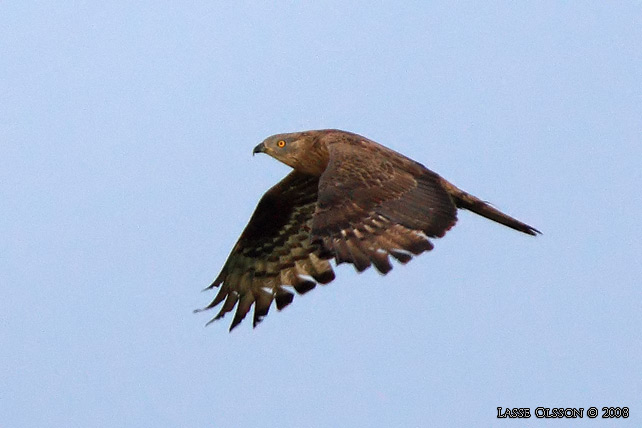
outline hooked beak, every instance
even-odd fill
[[[253,155],[257,153],[265,153],[265,146],[263,142],[259,144],[253,149]]]

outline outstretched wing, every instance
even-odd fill
[[[208,288],[220,287],[218,294],[204,310],[212,308],[223,302],[221,310],[212,321],[219,319],[236,307],[230,330],[237,326],[244,318],[254,304],[254,327],[258,324],[267,313],[274,299],[278,311],[292,302],[293,294],[282,286],[290,285],[299,293],[304,293],[315,287],[317,282],[324,284],[334,280],[334,273],[328,260],[321,255],[319,244],[310,240],[311,219],[317,202],[318,178],[293,171],[268,191],[259,202],[250,220],[228,258],[220,274]]]
[[[418,163],[400,154],[355,134],[350,140],[328,141],[329,163],[320,179],[318,201],[312,224],[313,239],[322,243],[324,248],[338,263],[351,262],[359,272],[373,264],[383,275],[392,269],[388,255],[392,256],[402,263],[408,262],[411,257],[433,248],[427,237],[440,237],[456,223],[456,205],[440,182],[441,178]]]

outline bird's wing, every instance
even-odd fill
[[[317,240],[322,243],[327,256],[334,257],[338,263],[351,262],[359,272],[373,264],[381,273],[386,273],[392,268],[387,255],[391,255],[404,264],[413,256],[432,249],[432,245],[427,237],[442,237],[456,222],[456,206],[446,190],[441,186],[441,177],[408,158],[367,139],[358,136],[354,141],[328,142],[329,160],[328,166],[320,178],[318,201],[312,224],[313,241]]]
[[[282,285],[292,286],[299,294],[313,289],[317,282],[324,284],[334,280],[334,273],[328,259],[320,255],[319,244],[310,240],[311,219],[317,202],[318,178],[293,171],[277,184],[265,193],[218,276],[208,288],[220,287],[219,292],[211,303],[202,310],[213,308],[223,302],[221,310],[212,321],[222,317],[236,307],[230,330],[239,324],[254,304],[254,327],[258,324],[267,313],[274,299],[279,310],[291,303],[294,295]]]

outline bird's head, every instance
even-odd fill
[[[324,146],[318,141],[319,131],[306,131],[293,133],[277,134],[267,138],[253,149],[253,154],[260,153],[265,153],[300,172],[315,175],[320,175],[327,165],[327,151]]]

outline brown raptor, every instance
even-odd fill
[[[265,193],[217,278],[207,289],[219,287],[218,294],[204,310],[223,304],[214,321],[237,307],[230,330],[239,324],[254,304],[254,327],[266,316],[273,300],[279,310],[292,302],[294,294],[285,287],[292,287],[299,295],[311,290],[318,283],[325,284],[336,278],[329,260],[335,259],[336,264],[351,263],[360,272],[372,265],[383,275],[392,270],[388,255],[406,264],[413,256],[434,248],[428,238],[440,238],[455,224],[457,208],[466,209],[521,232],[531,235],[539,234],[538,230],[503,213],[478,198],[463,191],[417,162],[360,135],[338,130],[316,130],[272,135],[254,148],[254,153],[265,153],[293,168],[292,172]]]

